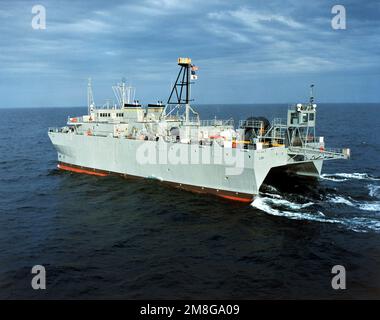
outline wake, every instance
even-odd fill
[[[322,179],[327,180],[338,182],[341,182],[349,180],[365,180],[380,181],[380,178],[375,177],[371,176],[366,173],[337,173],[333,174],[322,174],[321,177]]]
[[[293,220],[302,220],[323,223],[337,224],[356,232],[364,232],[373,231],[380,232],[380,201],[370,202],[362,201],[362,202],[340,196],[329,196],[324,200],[317,202],[298,203],[287,200],[277,194],[261,193],[251,204],[251,206],[272,216],[282,217]],[[349,217],[346,216],[332,217],[326,215],[322,212],[314,208],[317,206],[322,206],[327,203],[341,206],[343,205],[358,209],[364,213],[363,215],[357,215]]]

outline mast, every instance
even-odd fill
[[[190,104],[191,99],[190,97],[191,75],[191,67],[192,67],[190,58],[178,58],[178,65],[181,67],[167,102],[168,105],[175,105],[179,106],[185,104],[185,119],[186,123],[189,123],[190,119],[189,117],[191,109]]]
[[[88,78],[87,98],[88,106],[88,115],[90,115],[92,110],[95,106],[93,95],[92,87],[92,83],[91,78]]]
[[[311,84],[310,87],[310,104],[313,104],[314,102],[314,84]]]
[[[191,64],[187,64],[186,67],[186,99],[185,104],[186,102],[185,109],[185,120],[188,125],[190,118],[189,120],[190,107],[189,103],[190,99],[190,92],[191,88],[190,77],[190,70]],[[191,63],[191,60],[190,61]]]
[[[126,97],[126,87],[125,78],[122,79],[121,89],[121,93],[122,107],[124,107],[127,102],[125,101],[127,100]]]

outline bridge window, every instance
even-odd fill
[[[291,124],[297,124],[298,122],[298,114],[296,113],[292,113],[291,116]]]

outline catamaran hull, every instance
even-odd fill
[[[287,152],[285,148],[270,148],[259,150],[232,148],[224,148],[217,145],[211,146],[126,139],[109,136],[91,136],[57,132],[49,132],[49,136],[58,154],[58,168],[64,170],[80,173],[102,176],[113,174],[125,176],[156,179],[165,183],[183,189],[203,193],[213,194],[227,199],[245,202],[251,202],[258,193],[260,187],[271,168],[286,165],[287,159]],[[183,155],[176,158],[179,154]]]
[[[214,195],[226,199],[240,202],[249,203],[253,201],[253,195],[251,194],[238,193],[230,191],[197,186],[184,184],[176,182],[162,181],[163,184],[174,187],[180,189],[193,192]],[[127,174],[114,172],[105,171],[97,169],[84,167],[65,163],[59,162],[57,168],[61,170],[84,174],[105,177],[103,176],[115,175],[119,175],[126,178],[144,178]]]

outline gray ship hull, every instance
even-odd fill
[[[287,148],[283,147],[268,148],[260,150],[233,148],[224,148],[217,145],[212,146],[192,145],[177,143],[136,140],[109,136],[91,136],[57,132],[49,132],[49,136],[58,153],[59,169],[77,172],[100,175],[117,174],[136,177],[156,179],[183,189],[214,194],[228,199],[249,202],[259,193],[259,189],[270,170],[275,167],[289,168]],[[175,165],[169,155],[175,147],[177,153],[185,154],[187,158],[180,158]],[[312,175],[320,174],[321,164],[310,162],[312,170],[308,169]],[[141,155],[144,150],[152,151],[142,162]],[[208,164],[204,159],[211,159]]]

